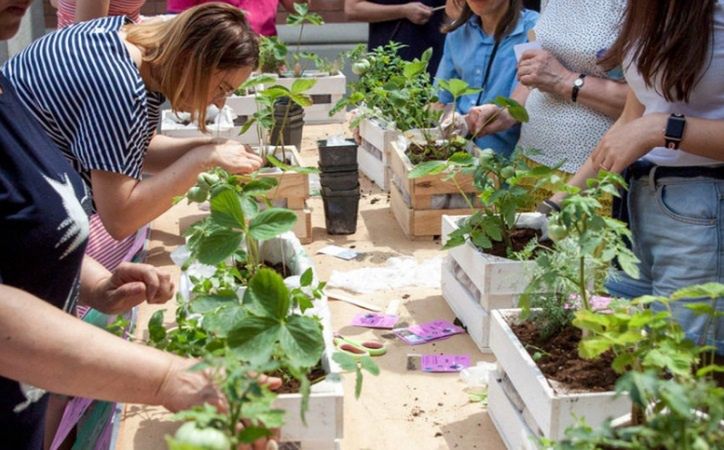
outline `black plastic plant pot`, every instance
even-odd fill
[[[359,185],[359,178],[358,171],[343,172],[335,172],[329,173],[324,171],[320,173],[320,180],[322,187],[335,191],[342,191],[356,189]]]
[[[326,173],[332,173],[345,172],[358,171],[358,164],[343,165],[335,166],[329,166],[322,164],[320,160],[318,165],[321,172]]]
[[[360,194],[359,188],[349,190],[335,191],[322,187],[322,193],[327,233],[333,235],[339,235],[352,234],[356,232],[358,209]]]
[[[357,144],[353,141],[348,139],[345,141],[349,144],[329,146],[327,144],[327,140],[318,140],[319,158],[319,165],[331,168],[338,166],[348,166],[357,164]]]
[[[301,145],[304,122],[304,111],[302,107],[297,104],[292,102],[287,98],[282,98],[277,101],[274,106],[274,120],[275,124],[270,133],[270,145],[292,145],[301,151]]]

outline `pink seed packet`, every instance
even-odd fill
[[[427,323],[413,325],[409,327],[409,331],[422,338],[426,341],[430,341],[447,337],[453,335],[463,333],[464,329],[444,320],[438,320]]]
[[[425,339],[418,336],[411,332],[410,332],[408,328],[400,328],[393,330],[394,334],[406,343],[410,345],[421,345],[427,343]]]
[[[392,329],[399,320],[399,316],[395,315],[378,313],[370,312],[372,313],[365,313],[357,314],[352,321],[352,325],[370,328]]]
[[[422,355],[422,365],[421,370],[427,372],[458,372],[470,366],[470,357],[467,355]]]

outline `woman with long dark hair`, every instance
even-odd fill
[[[538,17],[537,13],[522,8],[522,0],[452,0],[460,15],[442,30],[447,33],[442,59],[436,75],[437,80],[446,80],[457,78],[466,81],[471,87],[480,88],[481,92],[460,98],[455,106],[458,113],[467,114],[471,108],[490,102],[498,96],[510,96],[516,85],[516,60],[513,47],[518,44],[527,42],[529,30],[533,28]],[[520,127],[517,126],[501,132],[477,138],[475,143],[482,148],[491,148],[500,153],[509,156],[513,151],[519,137]],[[438,94],[441,103],[448,104],[453,100],[449,93],[441,90]]]
[[[604,63],[611,67],[623,62],[626,78],[631,89],[621,116],[601,140],[591,157],[571,182],[582,186],[589,177],[601,169],[616,172],[629,168],[628,210],[634,251],[640,261],[640,278],[635,280],[623,274],[613,277],[607,286],[613,295],[628,298],[646,294],[666,296],[680,288],[699,283],[724,281],[724,104],[724,4],[716,0],[703,0],[694,4],[686,0],[637,0],[628,2],[620,35],[608,53]],[[691,339],[716,345],[718,354],[724,354],[724,318],[714,322],[687,309],[687,300],[673,303],[673,313]],[[720,301],[717,309],[724,312],[724,304]],[[653,304],[652,309],[661,309],[663,305]]]

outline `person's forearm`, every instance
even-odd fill
[[[104,400],[158,405],[164,402],[159,392],[173,366],[180,363],[181,358],[147,347],[127,342],[103,330],[83,322],[26,292],[4,285],[0,285],[0,340],[4,343],[0,348],[0,372],[3,376],[56,393]]]
[[[210,163],[200,158],[201,152],[196,151],[188,153],[163,170],[152,176],[139,181],[123,175],[109,172],[93,171],[91,177],[94,198],[98,213],[104,226],[111,236],[118,240],[128,237],[140,228],[158,217],[172,206],[173,198],[184,194],[195,184],[198,174],[213,167]]]
[[[406,18],[404,5],[386,5],[376,4],[368,1],[352,0],[345,0],[345,15],[347,19],[352,21],[379,22]]]
[[[148,150],[144,158],[144,172],[152,174],[164,170],[195,147],[210,144],[214,138],[211,136],[206,136],[191,138],[176,138],[157,134],[152,139],[149,145]]]
[[[625,103],[628,90],[628,84],[588,75],[584,80],[584,85],[579,90],[577,97],[577,103],[584,105],[611,118],[617,119],[621,114]],[[558,84],[557,94],[563,99],[567,101],[571,99],[573,84],[579,74],[571,73]]]
[[[107,16],[109,12],[109,6],[110,0],[76,0],[75,21],[76,23]]]

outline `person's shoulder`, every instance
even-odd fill
[[[538,20],[540,15],[539,13],[533,10],[523,9],[521,16],[521,20],[523,24],[526,31],[533,28]]]

